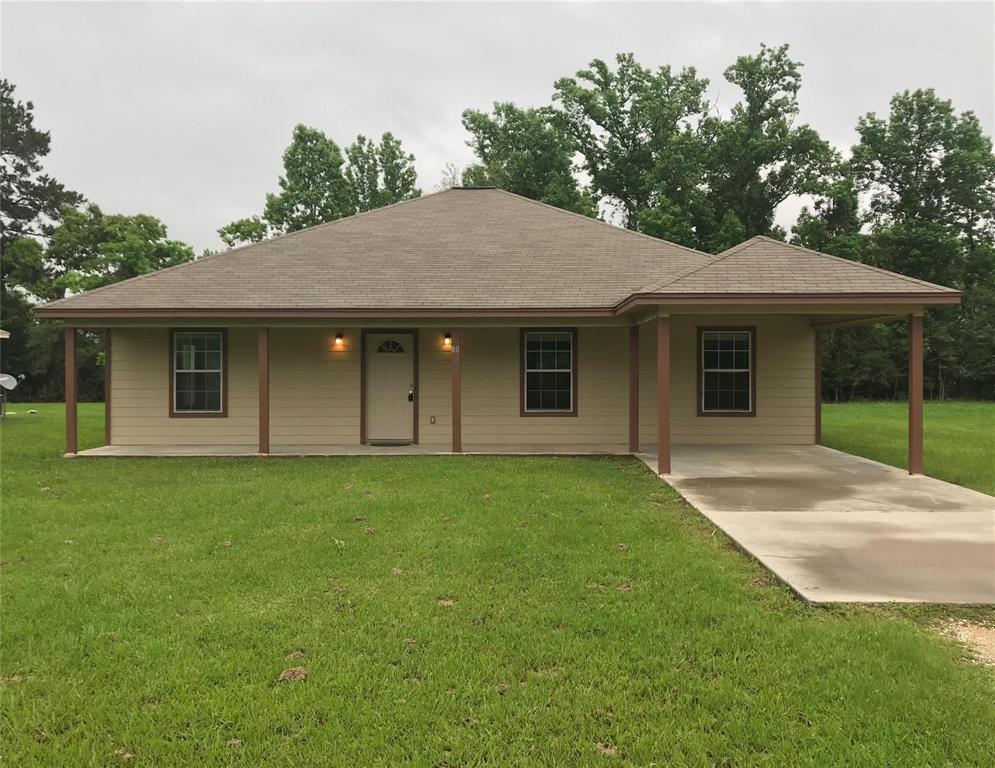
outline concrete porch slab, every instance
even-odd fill
[[[747,446],[676,446],[672,452],[672,474],[664,477],[695,507],[805,599],[815,602],[890,602],[995,603],[995,498],[929,477],[908,475],[905,471],[820,446]],[[656,455],[642,453],[641,458],[654,469]]]
[[[70,456],[91,457],[214,457],[259,456],[255,446],[232,445],[110,445],[85,450]],[[452,455],[446,445],[373,445],[287,444],[271,446],[270,457],[375,456],[436,455]],[[574,456],[621,455],[629,453],[626,445],[611,444],[579,446],[567,444],[510,444],[495,446],[477,445],[471,444],[464,445],[463,455]]]

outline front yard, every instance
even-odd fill
[[[2,749],[8,765],[423,765],[988,765],[995,748],[995,674],[965,661],[965,652],[899,612],[809,607],[788,595],[636,460],[454,457],[272,459],[62,460],[62,408],[48,404],[29,417],[21,404],[2,427]],[[81,448],[99,443],[102,408],[81,407]]]

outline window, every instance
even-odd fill
[[[206,415],[225,416],[225,332],[221,330],[174,330],[172,334],[172,395],[171,414],[176,415]]]
[[[523,399],[521,414],[576,415],[576,363],[575,332],[571,330],[522,331],[523,376],[522,389]]]
[[[754,340],[755,332],[753,328],[730,328],[726,329],[699,329],[700,394],[699,405],[699,414],[754,415]]]
[[[378,346],[377,353],[398,353],[396,354],[404,353],[403,345],[399,342],[393,339],[389,339],[384,341]]]

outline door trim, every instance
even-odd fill
[[[414,392],[413,413],[412,444],[416,445],[420,442],[418,433],[420,388],[419,375],[419,328],[362,328],[360,335],[361,370],[360,375],[360,444],[364,445],[368,444],[367,437],[367,333],[384,334],[410,334],[412,338],[412,376]]]

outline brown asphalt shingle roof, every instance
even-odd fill
[[[763,236],[757,236],[719,254],[714,260],[698,269],[645,289],[649,293],[676,294],[766,293],[785,294],[883,293],[933,292],[956,293],[950,289],[903,275],[816,251],[792,245]]]
[[[932,292],[950,290],[759,237],[716,257],[552,207],[501,190],[455,188],[214,255],[48,304],[41,313],[58,317],[62,311],[183,310],[406,310],[611,308],[636,293],[655,293]]]

